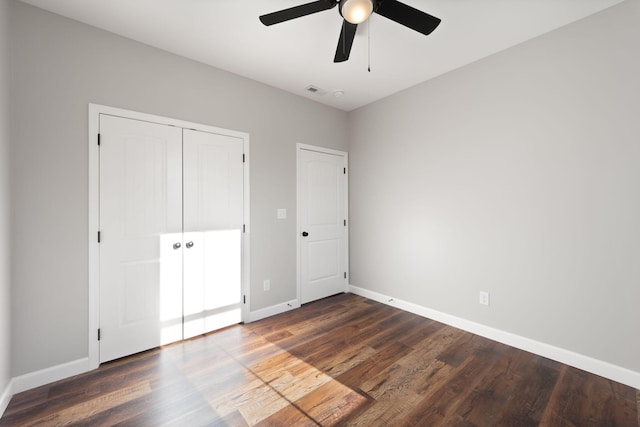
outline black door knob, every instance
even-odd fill
[[[307,237],[309,234],[308,232],[304,231],[303,230],[302,235],[303,237]]]

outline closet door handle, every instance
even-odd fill
[[[195,244],[191,241],[190,241],[186,243],[186,248],[192,248],[194,245]]]
[[[308,232],[304,231],[303,230],[302,235],[303,237],[307,237],[309,234]]]
[[[180,248],[181,247],[181,243],[174,243],[173,246],[174,250],[176,250]]]

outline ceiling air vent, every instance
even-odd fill
[[[308,93],[321,96],[326,94],[328,92],[327,91],[312,85],[310,85],[305,88],[305,89]]]

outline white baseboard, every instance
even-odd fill
[[[0,396],[0,418],[2,417],[5,411],[8,406],[11,399],[14,393],[13,392],[13,380],[10,380],[5,389]]]
[[[26,374],[13,378],[13,393],[15,394],[70,377],[79,374],[89,371],[89,358],[83,358],[77,360],[37,371]]]
[[[289,311],[300,307],[300,302],[296,299],[297,300],[293,300],[250,312],[249,314],[249,318],[247,323],[252,322]]]
[[[542,356],[635,388],[640,390],[640,373],[568,350],[484,325],[402,300],[358,287],[350,285],[349,288],[352,293],[437,321],[510,346]]]

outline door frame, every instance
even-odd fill
[[[250,221],[250,137],[248,133],[144,113],[96,104],[89,103],[88,108],[88,215],[88,348],[89,370],[99,367],[99,351],[98,332],[100,315],[99,310],[99,284],[100,272],[98,235],[99,227],[99,191],[100,187],[98,138],[99,130],[99,119],[102,114],[184,128],[236,137],[243,141],[244,162],[243,175],[243,214],[244,230],[242,242],[242,290],[244,301],[242,308],[242,322],[248,321],[249,317],[250,297],[250,239],[251,232]]]
[[[302,231],[300,219],[301,217],[301,193],[302,189],[301,176],[301,151],[312,151],[325,154],[340,156],[342,157],[345,170],[346,170],[344,184],[344,213],[346,220],[345,234],[346,236],[344,257],[345,267],[347,275],[344,292],[348,292],[349,288],[350,271],[349,266],[349,229],[350,225],[349,214],[349,198],[348,196],[349,182],[348,152],[300,143],[296,143],[296,236],[296,276],[297,286],[296,288],[298,305],[301,305],[301,294],[302,279],[301,258],[300,254],[301,250],[301,235]]]

